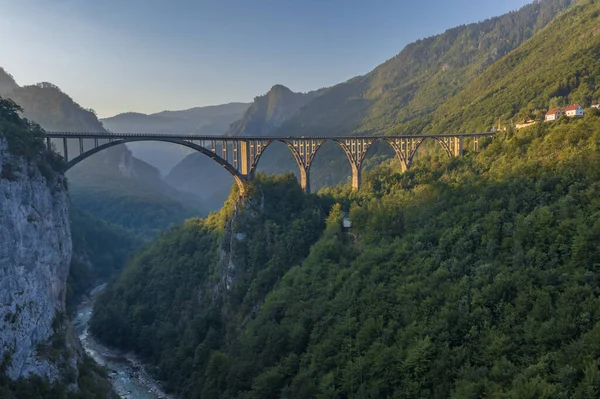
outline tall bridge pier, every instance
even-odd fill
[[[48,132],[46,141],[48,148],[57,150],[65,159],[69,168],[98,152],[116,145],[144,141],[154,141],[178,144],[191,148],[206,155],[222,166],[232,175],[239,187],[240,193],[244,194],[246,182],[253,179],[260,159],[266,148],[275,141],[283,143],[291,152],[299,168],[300,183],[305,192],[310,192],[310,169],[315,156],[320,147],[328,140],[337,143],[346,155],[352,170],[352,187],[356,190],[360,189],[361,172],[365,156],[370,147],[378,140],[387,143],[394,150],[404,172],[410,167],[418,149],[426,139],[430,139],[439,144],[449,157],[463,156],[463,147],[466,139],[473,139],[473,151],[479,151],[479,138],[492,136],[496,133],[448,134],[408,136],[365,136],[297,137],[232,137],[189,135],[139,134],[56,132]]]

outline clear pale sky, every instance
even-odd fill
[[[0,64],[22,85],[46,81],[54,83],[86,108],[94,108],[101,118],[128,111],[149,113],[169,109],[179,109],[237,101],[250,102],[255,96],[263,94],[274,84],[283,84],[295,91],[304,92],[335,84],[367,72],[399,52],[407,44],[417,39],[440,33],[454,26],[478,21],[516,9],[530,2],[526,0],[184,0],[0,0]]]

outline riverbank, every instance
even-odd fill
[[[97,342],[89,333],[88,324],[92,315],[94,299],[103,290],[105,285],[101,285],[92,290],[91,294],[79,305],[71,322],[86,352],[99,364],[108,369],[110,381],[118,395],[124,399],[174,399],[162,391],[159,383],[151,378],[146,371],[144,366],[133,354],[107,347]]]

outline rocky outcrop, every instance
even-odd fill
[[[247,198],[239,198],[235,202],[231,216],[225,226],[220,246],[219,253],[218,267],[219,273],[219,284],[214,287],[214,291],[219,294],[230,290],[235,281],[238,268],[242,270],[246,267],[247,256],[246,239],[250,232],[247,227],[264,211],[264,195],[259,185],[257,186],[258,192]]]
[[[10,154],[6,140],[0,138],[0,358],[3,362],[3,370],[9,378],[14,379],[31,375],[40,375],[54,382],[64,370],[65,362],[75,365],[77,358],[67,358],[57,349],[67,349],[75,343],[69,339],[63,320],[67,278],[71,256],[71,236],[69,222],[69,199],[63,175],[41,171],[35,162]]]
[[[228,134],[236,136],[254,136],[269,135],[274,133],[276,129],[289,119],[300,109],[323,92],[322,90],[305,93],[297,93],[282,85],[275,85],[265,95],[256,97],[253,103],[241,119],[232,124]]]

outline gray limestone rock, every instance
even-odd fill
[[[57,379],[61,370],[54,360],[44,355],[42,349],[57,330],[64,330],[64,322],[52,324],[56,316],[64,313],[64,300],[72,247],[69,220],[69,199],[63,175],[57,175],[49,182],[34,162],[10,154],[6,140],[0,138],[0,360],[10,359],[6,371],[9,377],[15,379],[33,374],[48,378],[52,381]],[[67,338],[67,345],[76,344]],[[69,363],[73,364],[76,360],[71,358]]]

